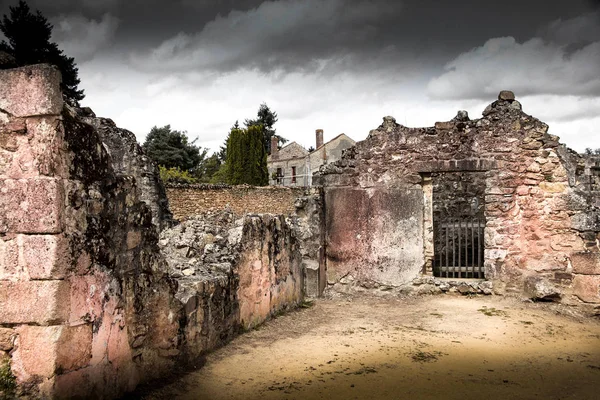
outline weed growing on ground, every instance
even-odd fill
[[[430,352],[426,352],[419,350],[417,350],[417,351],[411,354],[411,357],[414,362],[432,362],[436,361],[440,358],[439,357],[443,355],[444,354],[438,351]]]
[[[308,300],[304,300],[301,304],[300,302],[299,308],[303,309],[307,309],[313,307],[314,305],[314,301]]]
[[[483,308],[477,310],[487,316],[506,316],[508,315],[505,311],[494,309],[496,308],[488,308],[484,306]]]

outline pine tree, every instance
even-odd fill
[[[195,140],[190,143],[186,133],[171,129],[170,124],[160,128],[154,126],[147,136],[142,147],[148,156],[154,160],[159,165],[169,168],[176,168],[189,173],[195,174],[197,169],[201,169],[208,150],[194,145]]]
[[[41,63],[47,63],[55,65],[60,71],[62,75],[62,90],[66,101],[73,105],[79,106],[79,101],[84,98],[84,91],[77,88],[80,82],[78,75],[78,69],[75,64],[74,58],[66,56],[56,43],[50,41],[53,27],[39,11],[32,13],[26,2],[21,0],[16,7],[10,7],[10,16],[4,15],[0,23],[0,29],[9,41],[3,40],[0,44],[0,50],[12,55],[16,60],[18,66],[22,66]]]
[[[271,136],[277,136],[282,144],[286,143],[288,140],[276,134],[276,130],[273,125],[278,121],[277,113],[270,110],[266,103],[262,103],[257,113],[257,119],[246,119],[245,124],[247,128],[254,126],[259,126],[263,135],[263,144],[266,152],[270,155],[271,149]]]

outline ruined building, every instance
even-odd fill
[[[504,92],[474,121],[461,111],[453,120],[428,128],[406,128],[389,116],[366,139],[345,150],[339,160],[322,165],[309,190],[284,188],[256,191],[245,188],[211,188],[210,203],[224,202],[225,212],[192,203],[206,198],[199,188],[168,188],[181,222],[174,221],[156,166],[147,159],[132,133],[119,128],[109,119],[95,117],[92,111],[63,105],[59,71],[44,64],[0,71],[0,377],[0,395],[21,395],[37,398],[93,397],[116,398],[182,365],[193,364],[201,355],[229,341],[234,335],[302,302],[305,294],[319,295],[325,290],[374,290],[394,295],[454,291],[465,293],[510,294],[592,308],[600,303],[600,234],[599,159],[580,156],[560,144],[544,123],[524,113],[511,92]],[[254,198],[256,204],[269,207],[271,196],[278,212],[288,215],[256,214],[240,198]]]
[[[483,118],[470,120],[464,111],[450,121],[437,123],[431,128],[408,128],[398,124],[392,117],[386,117],[380,127],[370,132],[367,139],[346,151],[341,161],[324,166],[313,179],[313,183],[324,187],[324,242],[326,249],[321,278],[331,285],[349,284],[367,287],[396,287],[412,283],[425,285],[420,291],[430,292],[445,291],[455,284],[464,292],[524,293],[530,298],[561,301],[569,304],[600,303],[600,209],[597,164],[560,144],[557,136],[549,134],[547,125],[524,112],[512,92],[505,91],[483,111]]]
[[[260,215],[234,218],[229,214],[174,226],[157,167],[146,158],[131,132],[117,128],[111,120],[95,117],[91,110],[72,108],[62,103],[59,71],[45,64],[0,71],[0,375],[0,397],[25,396],[32,398],[116,398],[173,370],[174,366],[194,363],[203,353],[227,342],[237,333],[250,328],[274,314],[303,301],[300,247],[287,221],[282,216]]]
[[[326,143],[323,142],[323,129],[316,129],[316,143],[315,150],[310,152],[296,142],[289,143],[279,150],[277,146],[278,141],[277,137],[272,137],[271,149],[274,149],[268,157],[267,162],[269,177],[271,185],[279,185],[291,187],[308,187],[312,186],[312,176],[322,165],[334,162],[340,159],[343,151],[355,145],[355,141],[346,135],[342,133]]]

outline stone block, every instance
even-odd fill
[[[23,117],[41,115],[57,115],[61,113],[63,106],[63,101],[60,87],[61,79],[61,75],[58,69],[48,64],[37,64],[14,69],[4,70],[0,70],[0,109],[4,110],[16,117]]]
[[[63,328],[60,340],[57,344],[56,361],[58,367],[63,371],[71,371],[88,365],[91,359],[92,339],[92,324],[79,325],[81,326],[71,327],[65,326]]]
[[[27,121],[28,136],[30,136],[29,145],[33,160],[32,164],[27,172],[30,174],[38,175],[64,177],[68,177],[68,167],[65,160],[66,145],[64,139],[62,124],[58,117],[39,117],[37,118],[29,118]]]
[[[92,331],[91,325],[84,325],[73,327],[59,325],[61,326],[22,326],[17,329],[19,340],[18,346],[15,352],[15,363],[25,376],[30,377],[36,376],[47,377],[84,367],[89,364],[91,357]]]
[[[18,180],[8,179],[0,180],[0,233],[10,232],[17,233],[59,233],[62,229],[62,213],[64,206],[62,180],[53,179],[39,178],[40,179]]]
[[[592,252],[579,252],[571,255],[571,261],[573,269],[573,273],[587,275],[600,275],[600,253]]]
[[[560,250],[580,251],[584,250],[585,246],[583,241],[580,236],[575,234],[569,233],[557,233],[559,234],[552,235],[550,239],[550,245],[553,250],[562,251]]]
[[[12,350],[13,346],[13,342],[15,335],[15,331],[11,328],[0,328],[0,351],[8,351]]]
[[[573,280],[573,294],[578,297],[582,301],[588,303],[600,303],[600,276],[582,275],[576,275]]]
[[[499,94],[498,96],[498,100],[510,101],[514,101],[515,100],[515,96],[513,92],[511,91],[506,90],[502,90]]]
[[[577,214],[576,214],[571,217],[571,225],[573,229],[580,231],[600,231],[600,212],[582,212]]]
[[[63,279],[70,266],[70,253],[67,238],[62,235],[22,235],[22,242],[23,265],[28,272],[31,279],[42,279],[46,280],[53,279]]]
[[[544,192],[551,193],[560,193],[564,192],[566,188],[565,184],[557,182],[542,182],[538,185]]]
[[[131,249],[135,248],[141,244],[142,238],[141,232],[135,231],[131,231],[127,233],[127,237],[126,241],[128,250],[129,249]]]
[[[559,290],[548,280],[542,277],[535,276],[527,277],[524,283],[524,290],[526,295],[530,298],[535,300],[544,301],[549,301],[560,300],[561,294]]]
[[[28,323],[44,325],[66,321],[69,314],[70,302],[70,295],[68,282],[62,281],[38,281],[16,282],[0,281],[0,322],[7,324],[21,324]]]
[[[19,253],[17,239],[13,237],[10,239],[5,238],[0,240],[0,281],[3,280],[17,279],[19,275],[19,264],[18,259]]]

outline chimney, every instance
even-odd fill
[[[323,130],[321,129],[317,129],[316,132],[316,149],[323,145]]]
[[[270,153],[272,155],[274,155],[278,153],[278,147],[279,139],[277,136],[273,135],[271,138],[271,142]]]

